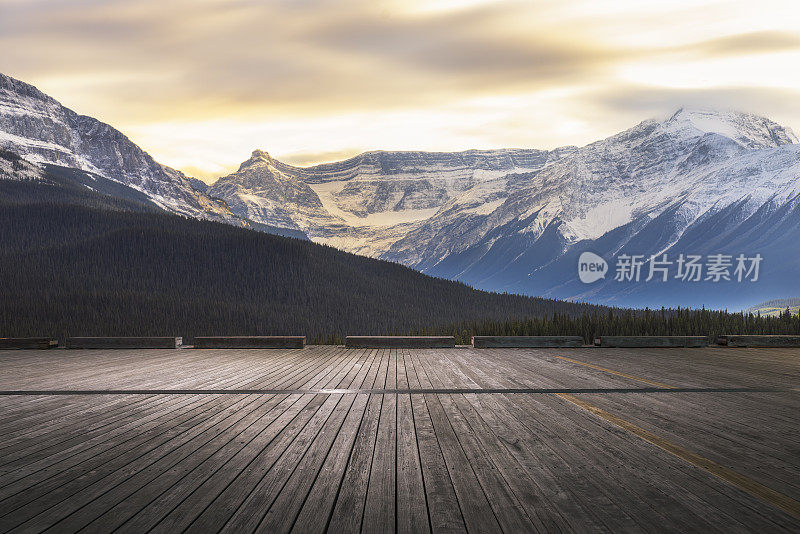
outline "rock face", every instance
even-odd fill
[[[800,189],[800,147],[792,131],[762,117],[743,113],[682,109],[662,120],[647,120],[629,130],[581,148],[567,147],[551,151],[523,150],[466,151],[457,153],[371,152],[340,162],[305,168],[291,167],[258,152],[239,170],[211,187],[212,194],[227,200],[236,214],[301,229],[314,239],[354,252],[403,263],[427,273],[464,281],[480,288],[624,305],[682,305],[736,306],[800,289],[792,270],[800,270],[800,257],[791,239],[800,239],[800,217],[797,206]],[[670,279],[663,283],[624,284],[613,281],[613,274],[590,286],[579,282],[576,270],[578,255],[588,249],[612,260],[622,254],[651,255],[768,253],[759,283],[730,285],[701,281],[695,284]]]
[[[312,225],[330,225],[335,221],[325,210],[317,194],[303,181],[299,179],[292,168],[273,159],[264,151],[257,150],[252,153],[251,158],[241,164],[237,172],[219,179],[208,191],[213,197],[225,199],[233,212],[240,216],[271,225],[297,229],[306,228]]]
[[[385,254],[393,244],[433,217],[452,202],[458,202],[462,214],[484,213],[514,190],[505,177],[510,173],[537,170],[573,152],[575,148],[564,148],[552,152],[535,150],[510,150],[470,151],[453,153],[403,152],[369,152],[341,162],[305,168],[294,167],[275,160],[263,151],[256,150],[237,172],[220,179],[208,189],[211,195],[225,200],[237,215],[255,220],[302,230],[313,239],[353,252],[373,256]]]
[[[223,202],[213,199],[193,187],[191,180],[180,172],[160,164],[116,129],[93,118],[77,114],[30,85],[0,73],[0,147],[22,156],[29,161],[37,163],[49,163],[84,170],[121,183],[145,193],[158,205],[170,211],[193,217],[212,219],[241,224]]]

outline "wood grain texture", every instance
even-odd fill
[[[199,349],[239,349],[243,348],[262,349],[266,348],[285,349],[295,349],[304,348],[306,339],[305,336],[228,336],[224,337],[195,337],[194,344],[194,348]]]
[[[55,339],[46,337],[34,337],[30,338],[0,338],[0,350],[17,349],[33,349],[44,350],[56,347],[58,343]]]
[[[51,351],[0,351],[0,531],[5,532],[497,532],[796,532],[800,527],[800,459],[798,455],[800,350],[785,348],[595,348],[578,353],[554,348],[357,348],[311,346],[304,349],[70,350],[53,359]],[[93,394],[56,395],[63,390],[83,390]]]
[[[692,347],[696,348],[701,347],[705,347],[709,345],[709,339],[705,336],[601,336],[600,341],[600,347],[627,348],[659,348]]]
[[[730,347],[790,347],[795,348],[800,347],[800,336],[780,335],[725,335],[727,336],[720,336],[724,338],[724,344]]]
[[[346,336],[344,345],[348,348],[451,348],[455,346],[455,338],[452,336]]]
[[[182,342],[182,338],[178,337],[69,337],[66,341],[66,347],[70,349],[172,349],[178,348]]]
[[[472,344],[474,348],[546,348],[569,347],[581,347],[584,339],[580,336],[474,336],[472,339]]]

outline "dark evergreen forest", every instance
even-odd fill
[[[460,283],[433,278],[397,264],[361,257],[305,241],[165,213],[134,192],[121,198],[89,191],[63,168],[48,168],[48,182],[0,180],[0,337],[93,335],[120,336],[157,335],[183,336],[189,342],[196,335],[307,335],[309,342],[339,342],[346,334],[455,334],[463,344],[474,334],[582,334],[587,341],[601,334],[643,334],[800,333],[800,320],[791,317],[765,318],[700,310],[627,311],[577,303],[478,291]]]
[[[591,312],[575,316],[557,312],[549,316],[497,321],[493,320],[466,321],[441,328],[416,329],[412,334],[423,335],[454,335],[460,344],[469,344],[472,335],[582,335],[586,344],[603,335],[654,335],[658,336],[675,335],[707,336],[713,344],[717,336],[728,334],[785,334],[800,335],[800,317],[786,309],[780,316],[763,317],[749,314],[720,311],[683,309],[637,310],[609,309],[605,312]]]
[[[463,284],[429,277],[400,265],[357,256],[309,242],[168,214],[144,203],[98,195],[78,186],[2,180],[0,186],[0,271],[3,281],[0,321],[0,336],[135,335],[179,335],[190,339],[197,335],[306,334],[310,341],[334,341],[347,334],[390,334],[425,328],[440,328],[460,321],[502,320],[564,313],[575,316],[596,308],[588,305],[477,291]]]

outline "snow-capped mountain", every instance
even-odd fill
[[[286,164],[257,149],[235,172],[208,186],[160,164],[111,126],[75,113],[30,85],[0,74],[0,148],[25,158],[0,160],[0,177],[36,179],[36,164],[56,164],[86,171],[72,178],[88,187],[100,176],[145,194],[154,204],[177,213],[311,239],[356,253],[399,262],[433,275],[462,280],[478,288],[631,306],[698,305],[734,307],[799,291],[796,273],[800,271],[800,146],[791,130],[762,117],[746,113],[682,109],[660,120],[648,120],[614,136],[583,147],[565,147],[548,151],[528,149],[475,150],[449,153],[373,151],[336,163],[301,168]],[[642,256],[646,276],[653,254],[664,257],[761,254],[763,261],[759,283],[720,283],[703,279],[692,283],[669,276],[666,282],[634,283],[614,279],[615,262],[621,256]],[[577,274],[578,257],[588,250],[609,262],[608,275],[590,284],[581,283]]]
[[[800,271],[800,211],[800,145],[792,132],[766,119],[744,114],[681,110],[665,121],[646,121],[625,132],[583,148],[540,171],[517,176],[517,181],[525,184],[492,213],[481,219],[472,218],[465,229],[466,216],[438,214],[383,254],[383,258],[406,262],[423,271],[450,278],[457,278],[484,288],[628,305],[701,305],[737,307],[762,295],[781,295],[798,284],[795,273]],[[612,262],[621,255],[662,255],[674,260],[681,255],[763,255],[764,262],[759,283],[730,284],[701,280],[697,283],[669,278],[668,282],[635,283],[614,281],[613,274],[591,285],[582,284],[577,277],[578,256],[582,251],[592,251]],[[459,230],[460,240],[443,245],[454,229]]]
[[[0,73],[0,147],[22,156],[29,162],[54,164],[83,170],[118,182],[145,193],[156,204],[167,210],[189,216],[242,224],[221,201],[213,199],[193,186],[191,180],[182,173],[160,164],[116,129],[93,118],[77,114],[32,86]]]
[[[495,228],[515,225],[514,233],[534,241],[555,223],[565,246],[585,240],[594,240],[645,215],[654,218],[669,208],[678,208],[685,226],[710,211],[744,199],[752,212],[769,198],[786,200],[797,193],[797,140],[792,132],[764,118],[743,114],[680,110],[665,121],[648,120],[622,133],[579,149],[539,171],[508,176],[509,182],[515,184],[514,194],[485,217],[473,220],[455,248],[442,249],[443,238],[454,225],[464,223],[464,217],[443,209],[403,242],[396,243],[384,256],[426,269],[435,267],[446,257],[482,243],[489,247],[497,239],[485,242]],[[675,229],[671,239],[676,240],[684,228]],[[428,246],[420,251],[423,241]]]
[[[207,190],[213,197],[226,199],[232,210],[238,215],[267,224],[297,229],[306,229],[312,226],[329,226],[338,220],[326,211],[314,190],[296,175],[293,168],[271,158],[268,153],[256,149],[252,154],[251,158],[241,164],[237,172],[220,179]]]
[[[551,151],[525,150],[466,151],[457,153],[369,152],[342,162],[302,168],[286,165],[257,150],[238,172],[222,178],[210,188],[212,195],[225,199],[238,215],[302,230],[313,239],[355,252],[399,262],[434,275],[463,280],[480,288],[629,305],[732,305],[772,292],[795,278],[781,275],[800,266],[796,244],[785,255],[776,244],[782,241],[765,227],[781,228],[799,240],[797,206],[800,189],[800,145],[792,131],[762,117],[745,113],[683,109],[662,120],[647,120],[629,130],[581,148],[567,147]],[[619,284],[609,277],[591,286],[579,283],[576,268],[579,252],[590,249],[611,259],[626,252],[635,255],[740,253],[773,250],[773,259],[765,261],[761,283],[725,288],[707,283]]]
[[[352,252],[376,257],[388,251],[393,244],[438,214],[444,207],[458,199],[462,213],[490,214],[515,188],[507,179],[509,173],[535,171],[573,152],[574,148],[568,147],[552,151],[514,149],[444,153],[414,152],[369,152],[341,162],[301,168],[285,164],[257,149],[236,173],[221,178],[209,188],[209,194],[225,200],[237,215],[270,224],[300,229],[313,239]]]

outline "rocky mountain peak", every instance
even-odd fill
[[[669,133],[684,137],[697,137],[709,134],[716,134],[730,139],[746,149],[755,149],[774,148],[785,145],[798,143],[798,139],[792,130],[764,117],[748,113],[724,110],[684,108],[682,107],[661,123],[662,128]]]
[[[250,158],[242,163],[239,168],[239,172],[249,167],[256,165],[268,163],[274,163],[273,159],[268,152],[259,149],[255,149],[252,153]]]
[[[33,86],[0,73],[0,148],[20,155],[30,162],[53,164],[87,171],[145,193],[159,206],[173,212],[195,217],[239,222],[229,211],[225,204],[211,199],[192,187],[187,177],[180,172],[160,164],[118,130],[93,118],[79,114],[65,107]]]
[[[42,92],[34,86],[11,77],[0,72],[0,91],[3,91],[10,95],[14,95],[17,97],[27,98],[42,101],[49,104],[56,103],[53,99]]]

